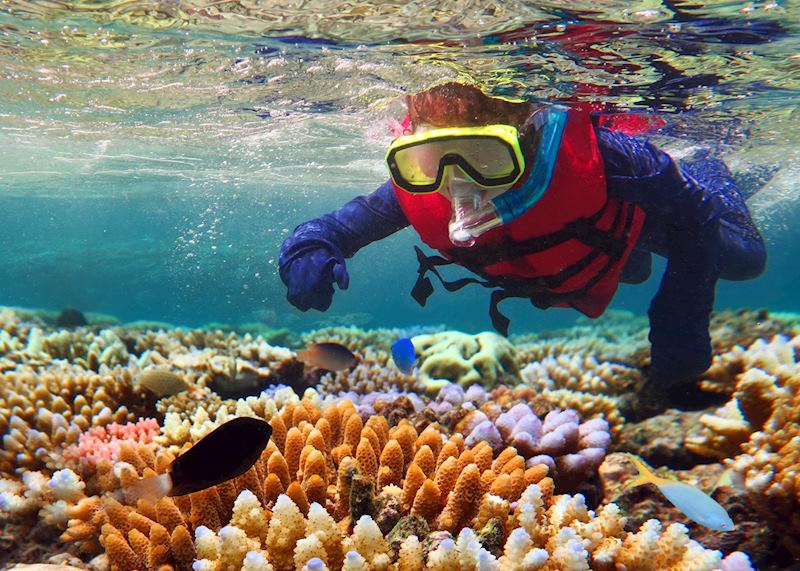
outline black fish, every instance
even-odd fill
[[[272,431],[270,424],[260,419],[248,417],[238,417],[218,427],[173,461],[168,471],[157,476],[140,479],[124,491],[127,500],[133,502],[140,498],[155,501],[165,496],[178,496],[200,491],[211,487],[241,475],[253,466],[260,456],[268,442]]]

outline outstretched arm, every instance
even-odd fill
[[[720,218],[726,207],[718,196],[682,172],[668,155],[648,142],[599,128],[598,136],[605,163],[608,188],[612,195],[639,205],[647,214],[646,233],[640,240],[650,249],[668,258],[667,266],[658,291],[649,308],[652,373],[657,382],[667,384],[683,383],[691,380],[710,366],[711,350],[708,328],[714,300],[716,282],[719,276],[720,246],[724,238],[720,230]]]
[[[337,210],[299,225],[283,243],[279,259],[280,275],[287,288],[287,299],[300,310],[305,311],[312,308],[324,311],[330,307],[333,294],[333,282],[341,289],[349,287],[349,277],[346,270],[345,258],[350,258],[361,248],[372,242],[383,238],[407,226],[408,222],[397,202],[391,182],[387,182],[368,195],[356,197]]]

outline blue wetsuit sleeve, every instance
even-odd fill
[[[334,281],[341,289],[347,289],[349,282],[345,259],[353,256],[358,250],[372,242],[383,238],[405,227],[409,224],[397,201],[391,181],[387,182],[368,195],[356,197],[337,210],[301,224],[294,231],[282,244],[279,260],[280,277],[287,287],[287,298],[294,306],[303,311],[313,308],[322,311],[327,310],[332,301]]]
[[[370,194],[354,198],[337,210],[301,225],[295,231],[294,236],[314,234],[338,248],[345,258],[350,258],[360,249],[372,242],[382,239],[405,227],[409,224],[397,201],[391,181],[387,181]]]

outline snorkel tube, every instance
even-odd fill
[[[484,203],[482,191],[470,180],[454,176],[451,180],[450,189],[452,209],[452,216],[448,228],[450,241],[457,247],[468,247],[473,245],[478,236],[493,228],[509,222],[522,215],[541,198],[550,183],[567,119],[567,107],[550,105],[533,114],[531,118],[534,128],[541,131],[541,137],[534,161],[526,180],[519,188],[507,191]]]
[[[469,247],[473,245],[477,237],[486,231],[503,223],[491,202],[484,203],[482,190],[470,180],[453,174],[449,186],[452,215],[448,227],[449,238],[452,244],[458,247]]]

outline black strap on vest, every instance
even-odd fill
[[[491,293],[489,313],[493,327],[502,335],[507,336],[510,319],[500,312],[498,304],[505,299],[514,297],[529,298],[536,307],[545,309],[557,304],[573,305],[606,276],[626,250],[635,210],[633,205],[624,202],[618,210],[609,230],[598,229],[596,225],[608,208],[608,200],[600,210],[591,216],[577,219],[552,233],[517,242],[508,241],[487,246],[452,249],[445,252],[449,259],[438,255],[426,256],[419,247],[415,247],[418,263],[418,277],[411,293],[412,297],[423,307],[434,290],[431,280],[426,274],[432,272],[446,290],[452,292],[457,291],[470,284],[477,284],[487,288],[497,288]],[[530,254],[538,253],[566,242],[574,238],[592,249],[579,260],[551,275],[529,278],[494,276],[487,274],[483,268],[502,262],[514,260]],[[558,293],[551,291],[582,271],[601,255],[607,256],[607,261],[585,285],[573,291]],[[444,280],[437,267],[459,263],[481,278],[467,277],[452,281]],[[622,232],[616,236],[621,227]]]

